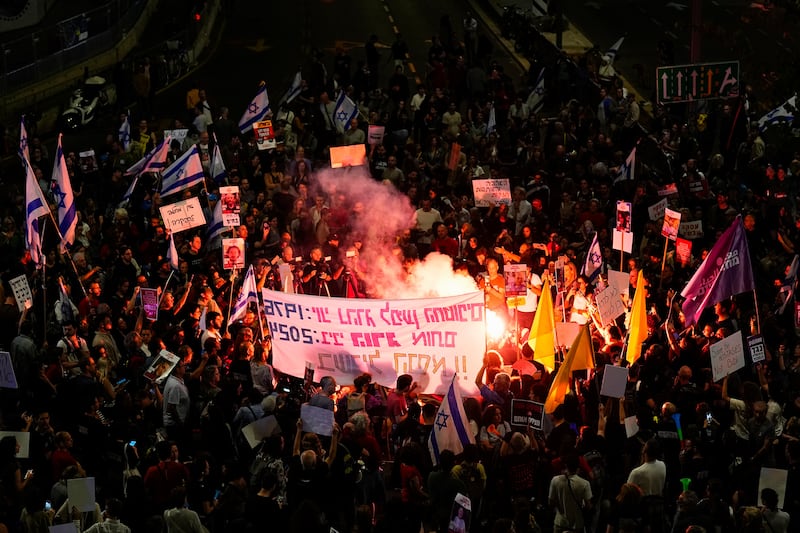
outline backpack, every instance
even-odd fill
[[[482,497],[484,491],[484,487],[480,472],[477,465],[467,465],[462,463],[458,478],[463,482],[467,489],[467,492],[474,509],[476,508]]]
[[[606,461],[602,454],[598,451],[593,449],[582,455],[591,469],[591,477],[590,482],[593,494],[595,499],[599,498],[606,485],[607,479]]]

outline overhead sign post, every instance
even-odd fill
[[[739,93],[739,61],[729,61],[728,62],[696,64],[658,67],[656,75],[658,104],[669,104],[689,102],[698,100],[736,97]]]

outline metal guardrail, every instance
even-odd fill
[[[2,75],[0,75],[0,90],[6,94],[20,90],[30,85],[47,79],[64,70],[85,62],[102,52],[113,48],[135,24],[147,4],[147,0],[112,0],[103,5],[71,18],[60,21],[53,26],[32,32],[24,37],[8,42],[0,44],[0,61],[2,61]]]

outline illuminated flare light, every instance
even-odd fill
[[[506,321],[502,316],[488,309],[486,311],[486,337],[491,342],[497,342],[503,339],[506,333]]]

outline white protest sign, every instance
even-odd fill
[[[339,146],[331,146],[330,150],[331,168],[338,168],[364,165],[368,164],[365,145],[360,144],[355,145]]]
[[[257,122],[252,126],[255,134],[257,146],[259,150],[267,150],[277,148],[277,143],[275,139],[274,129],[270,120]]]
[[[635,436],[639,432],[639,428],[636,416],[629,416],[624,419],[624,424],[627,438],[631,438]]]
[[[166,228],[172,232],[176,233],[207,224],[197,197],[193,197],[186,200],[179,201],[159,208]]]
[[[0,352],[0,387],[13,389],[17,389],[18,385],[12,363],[11,357],[9,352]]]
[[[617,250],[621,250],[627,253],[631,253],[634,239],[633,233],[622,232],[615,229],[613,231],[612,249]]]
[[[619,292],[615,286],[610,285],[596,294],[596,303],[601,319],[603,325],[607,325],[625,312],[626,309]]]
[[[95,477],[87,477],[83,478],[67,479],[67,495],[70,507],[76,507],[81,512],[90,512],[95,510]]]
[[[490,207],[500,203],[510,205],[511,201],[510,185],[508,179],[481,179],[472,181],[473,191],[476,207]]]
[[[606,364],[604,369],[600,395],[615,398],[623,398],[625,394],[628,378],[628,368],[611,365]]]
[[[759,334],[748,337],[747,341],[752,363],[757,363],[765,360],[766,358],[764,340],[762,335]]]
[[[310,432],[325,436],[331,436],[332,434],[334,419],[334,412],[330,410],[305,404],[301,405],[301,419],[303,423],[303,431]]]
[[[262,440],[271,436],[275,433],[280,433],[280,428],[274,415],[270,415],[256,420],[241,429],[242,433],[252,448],[254,448],[262,442]]]
[[[11,279],[9,283],[11,287],[20,312],[32,306],[32,293],[26,276],[24,274]]]
[[[144,372],[144,377],[157,383],[160,383],[167,379],[173,368],[177,365],[180,360],[178,356],[166,350],[161,350],[148,369]]]
[[[615,287],[620,295],[629,296],[630,277],[629,273],[612,270],[608,270],[608,276],[609,286]]]
[[[379,145],[383,142],[385,131],[385,126],[373,125],[368,125],[368,144],[373,145]]]
[[[741,333],[736,332],[710,346],[710,354],[712,366],[712,377],[715,382],[736,371],[744,367],[745,363]]]
[[[689,221],[681,222],[679,226],[679,234],[687,239],[694,239],[704,237],[702,222],[700,219],[695,221]]]
[[[760,472],[758,489],[759,495],[764,488],[770,488],[776,491],[778,495],[778,508],[783,510],[786,490],[786,486],[788,478],[788,470],[762,467]]]
[[[570,347],[579,333],[581,328],[580,324],[573,322],[556,322],[556,336],[557,346],[563,346]]]
[[[15,456],[17,458],[28,458],[30,449],[30,432],[0,431],[0,440],[8,436],[12,436],[16,439],[19,449]]]
[[[660,219],[664,216],[668,203],[666,198],[663,199],[650,207],[648,207],[648,211],[649,217],[651,221],[655,221]]]
[[[181,146],[183,145],[188,133],[188,129],[175,129],[173,130],[164,130],[164,137],[165,139],[169,137],[173,140],[178,140]]]

